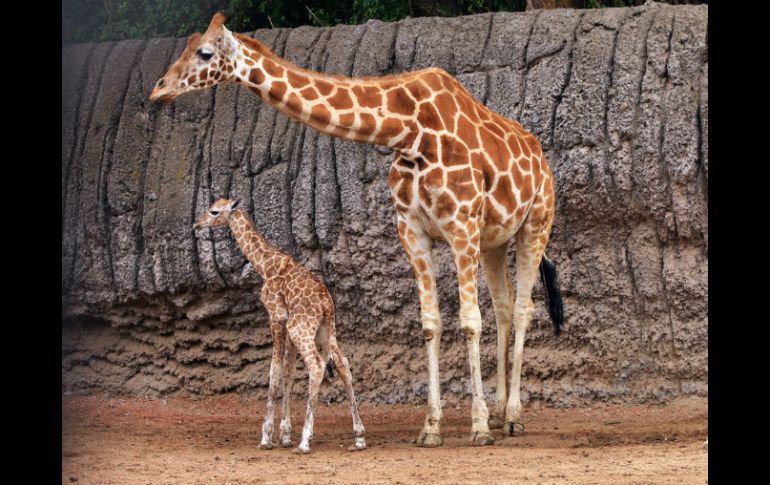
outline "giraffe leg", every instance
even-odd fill
[[[311,452],[310,445],[313,436],[314,418],[314,407],[320,387],[325,366],[322,358],[316,347],[314,335],[318,325],[310,325],[310,317],[298,318],[293,315],[286,327],[290,337],[303,359],[308,372],[308,394],[307,409],[300,444],[291,451],[295,453],[307,454]]]
[[[270,369],[269,380],[269,386],[266,412],[262,428],[262,436],[260,446],[261,449],[273,449],[275,445],[272,440],[274,417],[274,402],[280,380],[282,376],[282,360],[284,351],[285,335],[284,320],[274,319],[271,314],[270,326],[273,339],[273,352]]]
[[[280,444],[284,447],[290,447],[294,444],[291,439],[291,397],[294,380],[294,373],[296,369],[296,358],[297,350],[289,337],[287,331],[285,350],[283,360],[284,364],[284,386],[281,415],[280,432]]]
[[[488,425],[489,415],[484,396],[483,391],[480,367],[480,353],[479,346],[482,324],[480,311],[478,306],[477,285],[478,268],[480,257],[480,235],[477,223],[472,219],[465,225],[469,238],[454,238],[451,243],[458,275],[460,306],[460,326],[464,334],[467,346],[471,380],[472,398],[472,418],[471,441],[472,445],[479,446],[492,445],[496,438],[490,433]]]
[[[505,434],[511,436],[523,434],[524,429],[521,414],[522,407],[520,399],[521,372],[522,368],[525,333],[530,324],[534,310],[532,298],[532,290],[538,274],[538,268],[547,243],[551,225],[552,218],[534,223],[527,221],[516,235],[516,296],[513,322],[515,335],[510,394],[507,405],[504,429]]]
[[[514,292],[508,272],[507,257],[507,244],[481,251],[481,262],[492,300],[497,324],[497,372],[495,404],[489,419],[489,427],[493,429],[503,427],[504,423],[506,405],[508,396],[507,387],[508,383],[507,374],[509,363],[509,349],[513,308],[514,304]]]
[[[429,387],[428,403],[429,409],[425,422],[416,442],[417,446],[424,447],[437,447],[444,444],[440,434],[440,423],[442,416],[438,367],[439,347],[442,331],[442,326],[438,303],[432,259],[432,241],[415,220],[397,212],[399,236],[404,247],[413,269],[419,294],[423,337],[425,341],[428,361]]]
[[[354,444],[347,449],[351,451],[362,450],[366,448],[365,438],[364,435],[365,431],[364,426],[360,418],[354,393],[352,382],[352,374],[350,370],[349,361],[344,355],[336,342],[336,338],[332,336],[330,339],[331,357],[345,385],[352,417],[354,437]]]

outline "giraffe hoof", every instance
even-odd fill
[[[363,450],[367,448],[366,444],[362,442],[363,443],[356,443],[348,447],[348,451],[359,451]]]
[[[471,442],[472,446],[488,446],[494,444],[495,440],[495,436],[488,432],[474,432],[471,438]]]
[[[302,446],[298,446],[292,449],[292,453],[297,454],[309,454],[312,452],[311,451],[309,447],[305,448],[300,447]]]
[[[433,433],[424,433],[423,431],[420,435],[416,443],[418,447],[423,447],[430,448],[439,447],[443,445],[443,440],[439,434]]]
[[[504,426],[504,431],[505,435],[510,436],[519,436],[523,435],[524,431],[524,424],[520,422],[506,422]]]
[[[270,450],[275,448],[275,443],[269,442],[267,443],[261,443],[259,446],[260,449],[265,450]]]
[[[504,418],[500,416],[494,414],[489,417],[488,422],[488,427],[491,429],[502,429],[504,425]]]
[[[293,442],[289,439],[285,440],[282,440],[280,444],[281,446],[285,448],[289,448],[293,446]]]

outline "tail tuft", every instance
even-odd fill
[[[335,379],[335,375],[334,371],[335,365],[332,359],[330,358],[327,362],[325,369],[325,377],[328,382],[330,382],[334,380]]]
[[[545,292],[546,303],[555,328],[555,335],[558,336],[560,334],[563,323],[563,302],[556,275],[556,269],[555,264],[544,255],[541,260],[540,268],[540,272]]]

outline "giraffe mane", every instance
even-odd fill
[[[284,67],[290,67],[308,75],[316,75],[320,74],[332,80],[343,81],[363,81],[368,82],[391,81],[401,81],[409,77],[417,75],[421,75],[429,71],[440,70],[440,68],[432,67],[415,71],[398,73],[381,76],[360,76],[352,77],[339,74],[335,74],[319,73],[294,64],[276,54],[261,42],[244,34],[233,32],[233,36],[247,47],[270,59],[272,61]]]
[[[260,41],[256,39],[250,37],[244,34],[238,33],[233,33],[233,36],[239,41],[246,45],[250,49],[257,51],[261,55],[274,59],[278,58],[278,56]]]

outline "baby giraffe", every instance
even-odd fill
[[[264,280],[260,297],[269,315],[273,347],[266,415],[263,423],[260,449],[271,449],[275,447],[272,438],[274,415],[274,404],[278,383],[285,373],[280,435],[281,446],[291,446],[290,398],[297,350],[301,354],[309,375],[307,411],[300,444],[294,449],[294,453],[309,453],[314,421],[313,409],[324,373],[324,361],[316,346],[318,344],[339,372],[345,385],[353,421],[354,443],[348,450],[365,450],[364,427],[359,417],[348,359],[343,354],[336,341],[334,305],[330,292],[318,278],[288,255],[266,241],[258,232],[255,225],[244,211],[236,209],[238,202],[220,198],[193,224],[193,229],[228,225],[245,256]]]

